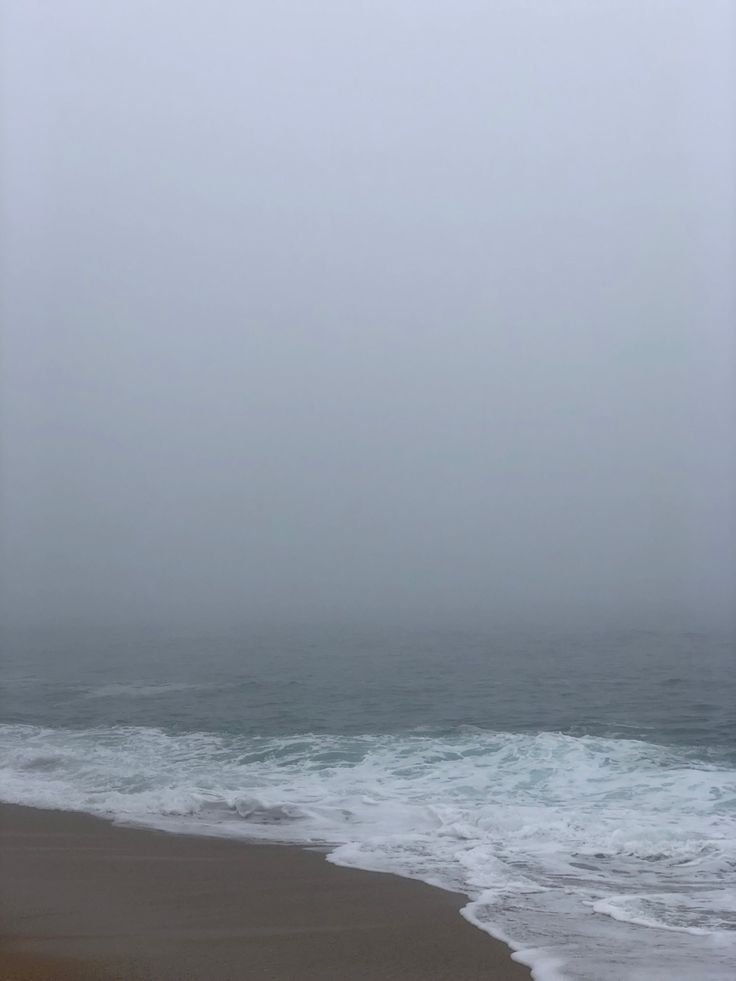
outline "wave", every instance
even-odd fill
[[[138,681],[126,683],[117,682],[106,684],[84,691],[82,697],[91,699],[102,698],[154,698],[186,692],[208,691],[218,686],[212,684],[177,682],[154,683]]]
[[[141,727],[65,730],[7,724],[0,727],[0,799],[40,807],[80,810],[122,821],[178,831],[327,845],[331,862],[414,877],[468,895],[464,915],[477,926],[510,943],[539,979],[683,981],[702,975],[714,981],[732,977],[736,935],[736,769],[696,748],[667,747],[635,740],[543,733],[498,733],[467,727],[448,734],[425,732],[401,735],[252,737],[204,732],[177,734]]]

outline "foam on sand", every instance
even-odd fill
[[[464,893],[470,898],[464,914],[473,924],[510,943],[539,979],[691,981],[694,971],[712,981],[724,981],[734,973],[736,910],[732,875],[736,860],[736,769],[717,753],[630,740],[570,736],[556,733],[514,734],[464,728],[452,733],[354,736],[310,735],[266,738],[209,733],[170,734],[151,728],[117,728],[74,731],[10,725],[0,727],[0,798],[19,804],[86,811],[126,822],[197,833],[331,845],[330,859],[337,864],[401,874]]]

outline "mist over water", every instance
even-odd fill
[[[9,0],[2,9],[0,314],[3,322],[0,527],[3,637],[0,685],[0,799],[177,831],[322,845],[334,862],[412,876],[468,895],[467,919],[513,945],[540,981],[731,981],[736,963],[736,652],[735,292],[736,232],[735,13],[731,0],[554,0],[228,3]]]
[[[3,608],[13,622],[212,624],[266,620],[463,625],[464,621],[697,628],[732,623],[736,582],[734,419],[734,228],[733,5],[729,0],[484,3],[462,1],[216,3],[214,12],[193,3],[11,2],[3,5],[2,300]]]

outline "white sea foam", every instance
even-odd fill
[[[736,770],[700,758],[697,752],[626,740],[560,735],[494,733],[468,728],[451,735],[412,735],[248,737],[206,733],[172,735],[150,728],[120,728],[79,731],[0,725],[0,798],[17,803],[80,810],[172,830],[329,845],[334,863],[402,874],[465,893],[470,898],[463,914],[480,928],[509,942],[541,981],[640,981],[722,981],[733,976],[735,956]]]

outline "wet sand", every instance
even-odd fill
[[[458,912],[466,898],[394,876],[338,868],[326,862],[322,854],[287,846],[253,844],[117,827],[89,816],[0,805],[0,981],[361,981],[529,981],[529,970],[512,960],[506,947],[465,922]]]

